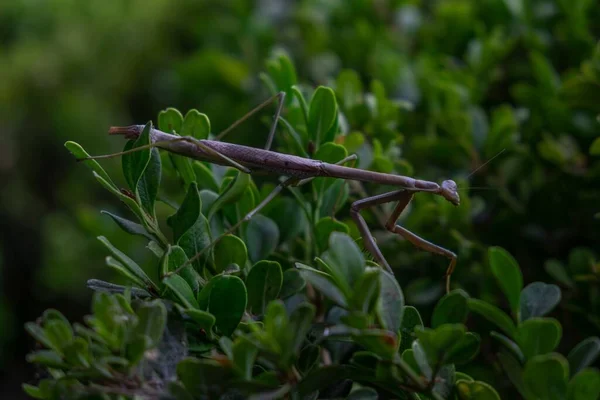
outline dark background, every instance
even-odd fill
[[[258,78],[268,58],[281,49],[291,55],[301,83],[332,85],[342,69],[356,70],[367,89],[374,78],[382,82],[390,98],[415,103],[415,111],[400,122],[402,156],[421,177],[440,180],[457,171],[462,176],[493,155],[484,143],[494,132],[505,141],[508,152],[473,179],[475,185],[494,189],[480,192],[464,213],[464,219],[454,226],[429,226],[429,235],[445,235],[450,244],[466,251],[469,268],[457,278],[475,295],[487,299],[499,298],[499,292],[485,279],[485,245],[501,245],[517,256],[527,283],[536,280],[554,282],[543,266],[551,258],[573,268],[598,266],[600,194],[600,162],[587,152],[593,140],[600,135],[600,53],[596,48],[600,30],[600,5],[589,0],[507,1],[498,0],[402,1],[235,1],[149,0],[107,1],[52,0],[42,1],[17,0],[0,3],[0,328],[0,392],[8,398],[24,398],[19,383],[35,380],[35,370],[25,364],[25,354],[34,344],[21,328],[51,306],[76,321],[89,310],[90,293],[84,282],[91,277],[111,278],[103,263],[105,253],[94,237],[104,235],[120,242],[123,249],[144,261],[144,243],[123,234],[99,209],[119,209],[120,205],[94,181],[86,167],[76,164],[62,143],[74,139],[95,155],[121,150],[123,143],[106,135],[108,126],[147,122],[165,107],[195,108],[210,116],[213,132],[219,132],[269,95]],[[581,338],[598,333],[599,291],[597,274],[571,292],[563,292],[566,306],[558,311],[565,332],[561,349],[568,351]],[[265,124],[252,119],[231,140],[253,144],[264,140]],[[120,177],[118,160],[103,162],[110,175]],[[455,228],[464,238],[448,239],[448,229]],[[466,137],[467,148],[458,142]]]

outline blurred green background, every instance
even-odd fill
[[[599,252],[600,248],[600,149],[589,149],[600,134],[600,6],[595,0],[370,0],[260,0],[200,1],[184,0],[15,0],[0,2],[0,312],[0,392],[12,398],[24,398],[19,383],[35,379],[35,370],[25,364],[24,356],[32,344],[21,327],[49,307],[60,309],[72,320],[88,312],[90,292],[84,282],[91,277],[110,279],[103,265],[105,253],[94,237],[104,234],[142,262],[148,256],[143,242],[122,233],[99,209],[123,211],[119,204],[92,179],[88,169],[76,163],[62,145],[67,139],[79,142],[94,155],[119,151],[124,143],[105,134],[109,126],[148,122],[163,108],[197,109],[211,117],[212,130],[217,133],[270,95],[259,79],[268,59],[283,50],[294,62],[300,83],[331,85],[341,94],[354,70],[358,89],[376,93],[382,87],[389,98],[404,106],[384,124],[349,121],[353,129],[363,130],[383,145],[383,158],[394,161],[394,169],[437,181],[450,177],[462,177],[503,148],[504,154],[472,178],[473,185],[491,189],[471,192],[471,200],[454,220],[430,219],[435,210],[419,204],[407,224],[450,248],[457,249],[465,271],[457,271],[457,281],[481,298],[494,299],[499,295],[485,270],[484,251],[487,245],[505,246],[520,262],[527,283],[536,279],[562,285],[564,300],[558,312],[565,330],[562,347],[569,350],[575,342],[600,330]],[[409,304],[430,304],[438,295],[439,268],[406,281],[417,295],[407,294]],[[264,142],[267,126],[257,118],[247,122],[230,140],[253,144]],[[432,258],[404,255],[411,248],[403,246],[392,259],[415,269]],[[120,176],[119,161],[102,163],[112,176]],[[343,111],[353,101],[369,103],[365,99],[339,99]]]

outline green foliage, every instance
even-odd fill
[[[594,42],[598,11],[586,0],[572,6],[562,1],[535,2],[458,0],[447,2],[299,2],[282,6],[290,18],[279,39],[290,54],[270,50],[275,40],[266,14],[243,2],[223,8],[229,23],[191,24],[183,9],[196,9],[186,3],[147,9],[148,14],[173,18],[188,40],[218,42],[217,49],[196,51],[189,57],[159,56],[176,64],[177,80],[160,80],[143,97],[157,110],[167,101],[196,108],[183,113],[171,107],[159,112],[155,127],[166,132],[201,139],[215,139],[210,126],[221,127],[268,94],[286,93],[275,141],[277,151],[334,163],[356,154],[345,165],[435,180],[454,178],[462,191],[459,209],[434,196],[418,194],[399,224],[457,252],[459,260],[451,292],[444,294],[441,276],[445,261],[416,251],[377,229],[390,211],[384,207],[362,212],[395,272],[394,276],[372,262],[349,216],[350,202],[388,189],[365,182],[360,186],[329,178],[316,178],[311,184],[287,189],[249,221],[243,217],[264,199],[275,185],[256,176],[148,148],[122,156],[122,179],[93,160],[84,160],[98,182],[132,211],[129,217],[108,207],[112,232],[88,215],[88,232],[103,232],[99,239],[110,254],[105,263],[119,275],[117,284],[91,280],[89,287],[116,293],[96,295],[88,327],[75,327],[52,311],[26,329],[44,349],[28,357],[45,368],[49,378],[23,389],[35,398],[247,398],[399,398],[496,399],[505,397],[579,399],[599,397],[597,330],[600,326],[597,251],[583,247],[563,250],[575,242],[592,246],[598,233],[591,216],[598,212],[598,95],[600,48]],[[263,121],[247,121],[251,127],[231,140],[262,147]],[[125,151],[149,144],[151,121],[137,138],[125,144]],[[79,160],[89,155],[78,143],[64,144]],[[474,186],[492,186],[494,195],[467,191],[471,178]],[[502,150],[503,154],[472,178],[470,172]],[[66,121],[80,130],[105,123]],[[141,250],[126,235],[145,240],[150,251]],[[93,103],[82,115],[97,115],[102,103]],[[259,90],[255,76],[260,69],[267,93]],[[136,55],[125,54],[110,61],[116,65]],[[566,331],[572,322],[585,327],[574,333]],[[134,48],[143,38],[132,32]],[[110,83],[110,74],[97,78]],[[244,97],[249,88],[259,93]],[[74,94],[73,104],[85,97]],[[557,353],[572,348],[567,357]],[[536,269],[544,265],[547,276]]]
[[[93,393],[100,395],[114,384],[135,381],[142,377],[146,379],[161,369],[161,363],[171,363],[185,353],[180,349],[160,350],[161,345],[165,342],[163,335],[167,325],[167,310],[163,302],[159,300],[145,301],[131,300],[131,293],[126,291],[124,295],[116,294],[96,293],[92,304],[93,314],[86,318],[86,326],[78,324],[72,326],[61,313],[48,309],[37,323],[27,323],[26,330],[45,348],[31,353],[27,356],[28,361],[53,371],[51,377],[41,380],[38,386],[25,385],[24,390],[34,397],[43,399],[78,398],[89,396]],[[102,382],[106,387],[86,388],[83,382]]]

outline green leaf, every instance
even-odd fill
[[[515,259],[505,249],[498,247],[491,247],[488,251],[488,256],[491,270],[508,300],[512,311],[516,314],[519,308],[519,302],[521,293],[523,286],[523,279],[521,271]]]
[[[52,348],[52,343],[46,335],[42,327],[38,324],[31,322],[25,323],[25,330],[38,342],[48,348]]]
[[[157,149],[144,149],[135,152],[122,155],[122,161],[123,173],[131,190],[135,193],[137,201],[146,211],[149,215],[154,216],[154,204],[160,183],[161,174],[160,157]],[[151,135],[152,123],[148,122],[139,136],[134,142],[130,141],[125,147],[125,151],[148,145],[152,143]]]
[[[338,289],[331,276],[323,272],[297,262],[295,265],[300,271],[301,276],[310,284],[326,297],[341,307],[347,307],[346,299],[342,291]]]
[[[402,352],[407,349],[411,348],[412,343],[416,337],[414,333],[416,327],[422,327],[424,326],[420,315],[418,311],[415,307],[411,306],[404,306],[403,308],[401,325],[400,329],[401,339],[401,344],[400,351]]]
[[[174,295],[181,303],[184,307],[189,308],[199,308],[199,305],[190,286],[181,276],[177,275],[172,275],[163,279],[163,283],[171,290]]]
[[[306,282],[299,271],[293,268],[291,268],[284,271],[283,276],[283,281],[281,290],[279,294],[280,298],[284,299],[293,295],[297,293],[302,290],[306,286]]]
[[[192,164],[192,160],[186,157],[174,154],[175,153],[169,153],[169,157],[183,181],[184,185],[188,186],[192,183],[197,181],[196,171]]]
[[[600,338],[596,337],[588,337],[575,346],[568,354],[568,359],[571,372],[571,375],[574,375],[585,368],[593,364],[600,354]]]
[[[192,137],[199,140],[207,139],[210,133],[210,123],[209,118],[205,115],[194,109],[189,110],[184,119],[180,134],[181,136],[185,136]]]
[[[567,400],[579,400],[596,399],[600,398],[600,372],[596,369],[583,369],[574,376],[569,383],[567,389]]]
[[[63,347],[64,357],[65,361],[71,366],[87,368],[90,366],[91,356],[89,349],[89,344],[87,340],[81,337],[77,337],[73,340],[67,344]]]
[[[193,227],[180,237],[177,243],[185,252],[190,259],[197,256],[200,252],[205,250],[211,242],[210,231],[209,225],[207,219],[201,214]],[[193,264],[198,272],[200,271],[202,266],[202,261],[198,259],[193,262]],[[203,259],[208,258],[210,254],[205,252]]]
[[[167,133],[174,133],[172,132],[180,133],[182,129],[183,121],[183,116],[177,109],[173,108],[167,108],[167,109],[160,111],[158,117],[158,129]]]
[[[345,234],[349,234],[349,227],[345,224],[341,222],[330,217],[324,217],[318,221],[315,225],[314,229],[315,235],[315,240],[319,249],[319,250],[323,251],[327,250],[329,242],[330,236],[333,232],[340,232]]]
[[[467,305],[467,301],[469,297],[467,293],[462,290],[455,290],[443,296],[437,304],[433,312],[431,326],[434,328],[447,323],[465,323],[469,310]]]
[[[241,374],[242,378],[248,381],[252,379],[252,369],[258,353],[258,348],[243,336],[239,338],[238,337],[232,347],[233,361],[235,366]]]
[[[308,130],[310,138],[318,145],[322,143],[325,138],[326,134],[333,125],[337,119],[337,104],[335,94],[332,89],[323,86],[319,86],[314,93],[310,103],[308,122]]]
[[[212,205],[207,216],[208,220],[211,220],[212,218],[224,205],[233,203],[239,201],[246,190],[250,186],[251,179],[250,175],[240,171],[238,171],[236,176],[223,191]]]
[[[281,301],[277,300],[269,303],[263,320],[264,324],[264,334],[256,337],[260,340],[261,347],[266,351],[273,354],[277,357],[277,363],[285,369],[289,367],[288,363],[292,354],[293,331],[290,327],[289,320],[284,304]]]
[[[215,267],[214,269],[217,274],[225,270],[230,264],[237,264],[242,268],[245,266],[247,258],[247,249],[245,244],[239,237],[232,235],[225,235],[220,241],[215,244],[213,252],[214,262]]]
[[[307,220],[306,215],[296,199],[289,197],[277,197],[271,201],[263,212],[264,215],[272,219],[276,224],[280,233],[280,244],[289,243],[289,245],[293,245],[297,243],[307,229]],[[263,190],[268,187],[264,184]],[[294,220],[294,224],[289,222]]]
[[[332,164],[334,164],[348,156],[346,148],[338,144],[331,142],[327,142],[320,146],[315,153],[313,157],[314,159],[323,161]],[[325,190],[332,185],[335,181],[334,179],[322,178],[316,178],[312,183],[313,187],[321,196]]]
[[[202,205],[200,196],[195,183],[192,183],[188,188],[186,195],[181,205],[175,214],[168,218],[168,223],[173,230],[174,241],[177,242],[181,237],[185,233],[196,223],[201,213]]]
[[[284,91],[286,94],[286,104],[291,104],[292,98],[292,88],[297,82],[296,72],[293,64],[288,56],[284,53],[280,53],[267,61],[266,66],[268,72],[276,87],[276,91]]]
[[[294,128],[291,123],[284,118],[280,116],[279,120],[287,130],[292,139],[292,145],[294,146],[294,150],[293,154],[296,154],[303,157],[309,157],[309,156],[304,147],[303,142],[303,138],[306,142],[306,135],[304,131],[299,134]]]
[[[537,399],[558,400],[566,399],[567,391],[567,381],[569,374],[568,362],[562,355],[554,353],[534,357],[527,362],[524,368],[523,374],[525,394],[527,398]]]
[[[126,358],[124,365],[132,364],[132,365],[136,364],[140,362],[144,356],[145,352],[150,346],[150,339],[143,335],[133,335],[129,339],[125,349],[124,354]],[[106,361],[106,364],[109,364],[109,361]]]
[[[187,315],[202,329],[206,332],[208,338],[212,338],[212,329],[216,321],[215,316],[208,312],[202,310],[192,309],[185,309],[184,312]]]
[[[88,368],[90,367],[91,357],[90,348],[88,341],[81,337],[76,337],[73,341],[64,347],[65,360],[69,365],[77,367]]]
[[[362,275],[365,269],[365,259],[357,244],[346,234],[337,232],[333,232],[330,237],[329,250],[323,254],[323,259],[331,268],[332,274],[334,274],[336,281],[342,283],[348,293],[353,286]]]
[[[500,342],[505,348],[507,350],[521,363],[525,363],[525,357],[523,353],[519,347],[518,344],[513,341],[507,337],[495,331],[491,331],[490,336]]]
[[[281,289],[283,281],[283,275],[280,264],[276,262],[263,260],[255,264],[250,270],[246,279],[246,285],[248,293],[248,310],[254,314],[262,315],[265,311],[267,305],[270,301],[276,299]]]
[[[215,327],[225,336],[230,336],[234,331],[241,320],[247,305],[247,295],[246,288],[242,280],[235,276],[224,276],[221,275],[210,280],[213,282],[208,303],[208,311],[216,317]]]
[[[135,235],[142,236],[148,239],[153,241],[157,241],[156,237],[148,232],[142,225],[118,216],[102,209],[101,213],[107,215],[112,218],[115,223],[124,231],[130,234]]]
[[[467,302],[470,311],[474,312],[493,323],[507,334],[510,338],[514,339],[517,333],[517,328],[509,316],[498,308],[488,303],[481,300],[470,298]]]
[[[305,375],[318,365],[321,352],[320,347],[315,345],[309,344],[301,350],[297,361],[296,366],[299,372],[303,375]]]
[[[178,269],[189,261],[187,256],[182,248],[178,246],[169,246],[161,261],[161,276],[164,276]],[[193,292],[197,292],[199,288],[200,282],[202,279],[197,272],[193,269],[191,263],[189,265],[179,271],[178,273],[186,282],[189,285]]]
[[[219,191],[219,187],[211,170],[208,166],[203,163],[196,160],[192,162],[192,167],[195,174],[197,184],[199,188],[206,189],[216,193],[220,192]]]
[[[97,238],[113,255],[126,269],[129,273],[136,277],[139,281],[143,282],[145,287],[153,289],[156,292],[158,292],[158,288],[154,282],[149,278],[139,265],[111,244],[105,236],[101,236]]]
[[[368,267],[363,274],[355,284],[353,294],[351,300],[353,310],[366,314],[371,314],[376,306],[380,296],[380,279],[379,272],[381,269],[377,267]]]
[[[168,220],[169,225],[173,228],[174,238],[176,242],[184,251],[186,255],[190,258],[194,257],[208,246],[211,242],[210,230],[207,219],[201,213],[201,199],[195,182],[190,185],[185,198],[182,204],[175,214],[171,216]],[[202,270],[202,260],[196,260],[193,264],[197,272]],[[210,255],[205,254],[204,260]]]
[[[447,352],[445,358],[445,362],[459,365],[468,363],[470,361],[475,358],[479,351],[481,340],[478,334],[470,332],[466,332],[464,336],[453,345]]]
[[[465,326],[461,324],[445,324],[433,329],[419,327],[415,329],[415,334],[424,350],[426,352],[429,365],[436,365],[444,362],[451,349],[459,343],[465,335]]]
[[[181,134],[183,123],[183,116],[179,111],[173,108],[168,108],[160,112],[158,116],[158,124],[159,130],[169,133],[178,135]],[[184,182],[186,187],[195,181],[195,175],[192,167],[191,160],[185,157],[169,153],[169,156]]]
[[[246,240],[248,247],[248,251],[251,261],[255,262],[267,258],[275,249],[279,241],[279,231],[277,225],[269,218],[259,214],[254,216],[250,221],[246,229]]]
[[[534,282],[525,287],[521,293],[520,306],[520,320],[525,321],[530,318],[537,317],[541,317],[547,314],[560,302],[561,296],[561,292],[558,286],[551,284],[546,284],[542,282]]]
[[[88,159],[82,162],[86,165],[92,169],[95,173],[116,190],[118,190],[117,186],[113,182],[109,176],[96,160]],[[91,156],[83,149],[83,147],[76,142],[70,141],[65,142],[65,147],[78,159],[83,159]]]
[[[45,399],[45,396],[42,390],[38,387],[32,385],[26,384],[22,384],[22,388],[25,393],[29,396],[36,399]]]
[[[299,352],[303,345],[307,335],[311,328],[316,312],[316,308],[311,304],[306,302],[299,305],[291,314],[289,318],[289,330],[293,335],[293,339],[291,345],[291,350],[293,354],[297,354]]]
[[[146,223],[144,213],[142,209],[138,203],[131,197],[125,194],[105,180],[93,170],[93,174],[96,180],[105,188],[119,198],[122,202],[126,204],[134,214],[138,217],[140,221]]]
[[[509,379],[515,387],[519,392],[524,399],[525,396],[525,389],[523,379],[523,367],[520,361],[519,361],[512,355],[506,351],[502,351],[497,354],[498,359],[504,370]]]
[[[560,323],[554,319],[546,318],[532,318],[519,325],[516,339],[527,360],[534,356],[548,353],[554,350],[558,345],[560,341],[562,330]]]
[[[412,370],[414,374],[418,376],[419,372],[425,379],[427,374],[431,375],[431,369],[427,362],[426,356],[419,343],[416,341],[411,344],[411,346],[419,347],[419,362],[417,362],[416,357],[412,348],[407,349],[402,352],[401,358],[403,363]],[[423,363],[423,368],[427,371],[422,372],[419,363]],[[372,368],[376,368],[376,363]]]
[[[160,155],[158,149],[155,148],[150,151],[151,156],[150,160],[145,170],[138,183],[136,194],[140,203],[150,216],[155,216],[155,203],[160,185],[162,168]]]
[[[146,248],[152,252],[157,258],[161,258],[163,257],[165,252],[161,246],[155,241],[150,241],[146,246]]]
[[[49,350],[42,350],[31,353],[26,356],[27,362],[36,364],[40,364],[50,368],[56,368],[60,369],[67,368],[67,364],[63,361],[61,356],[57,352]]]
[[[462,400],[499,400],[501,399],[499,395],[492,386],[486,383],[481,381],[477,381],[457,380],[456,385],[458,396]]]
[[[384,359],[388,360],[392,359],[398,348],[398,343],[397,336],[392,332],[376,329],[364,329],[352,335],[355,342]]]
[[[412,349],[407,351],[403,354],[403,358],[406,353],[406,360],[409,364],[413,364],[410,358],[411,354],[414,359],[414,364],[416,364],[417,368],[427,380],[431,380],[433,373],[433,371],[428,359],[427,354],[419,340],[412,341]]]
[[[323,194],[321,203],[319,209],[320,215],[333,215],[340,210],[347,201],[349,196],[349,186],[343,179],[336,179],[325,191]]]
[[[130,283],[141,288],[146,287],[145,282],[136,276],[127,268],[122,264],[116,260],[112,257],[108,256],[106,259],[106,265],[114,270],[118,273],[123,277],[130,281]]]
[[[403,320],[403,314],[405,309],[404,304],[404,296],[400,287],[395,277],[386,271],[380,270],[379,276],[380,282],[380,291],[378,307],[377,311],[379,320],[382,327],[399,335]]]
[[[231,225],[239,221],[245,225],[246,225],[246,220],[241,220],[240,218],[244,217],[254,209],[259,196],[257,189],[255,190],[253,182],[250,182],[250,184],[242,194],[239,200],[234,203],[224,205],[222,212],[226,219]]]
[[[144,335],[150,338],[152,347],[156,347],[159,343],[166,325],[167,319],[167,311],[162,301],[158,300],[152,300],[154,301],[141,303],[141,305],[135,310],[138,320],[134,333]]]
[[[58,320],[68,325],[70,325],[70,323],[68,319],[59,311],[55,309],[48,309],[42,314],[42,319],[44,323],[48,322],[52,320]]]

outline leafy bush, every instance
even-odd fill
[[[29,354],[28,361],[41,365],[47,377],[36,386],[23,386],[35,398],[160,398],[171,399],[236,398],[367,398],[500,399],[498,392],[516,392],[526,399],[591,399],[600,396],[600,371],[591,367],[600,354],[600,338],[591,336],[562,356],[558,351],[562,334],[561,322],[548,316],[562,299],[560,287],[536,281],[525,286],[521,269],[513,257],[500,247],[471,249],[470,240],[458,233],[470,230],[471,197],[461,192],[463,206],[456,208],[426,193],[417,195],[404,225],[424,232],[440,221],[455,230],[455,242],[461,248],[456,280],[451,291],[443,295],[442,271],[429,255],[421,256],[421,263],[431,263],[438,276],[409,279],[408,268],[397,268],[395,277],[377,265],[363,249],[360,236],[348,216],[353,193],[382,193],[385,189],[372,184],[354,185],[330,178],[318,178],[278,196],[249,221],[244,217],[270,194],[276,184],[235,170],[148,148],[153,125],[150,121],[124,150],[140,149],[122,156],[122,173],[129,189],[120,189],[96,160],[84,160],[98,182],[127,206],[136,220],[105,212],[124,232],[143,237],[155,261],[142,266],[103,236],[98,238],[109,254],[105,263],[121,276],[121,284],[90,280],[87,285],[97,291],[86,326],[70,324],[58,311],[48,310],[38,322],[27,324],[27,330],[44,349]],[[372,80],[367,91],[355,71],[342,71],[330,87],[299,84],[294,67],[288,57],[280,53],[269,60],[262,80],[273,93],[286,92],[284,111],[276,137],[278,151],[330,162],[353,162],[347,155],[357,154],[359,167],[382,172],[411,175],[414,163],[400,156],[400,123],[411,126],[412,103],[390,100],[381,81]],[[468,152],[475,144],[469,129],[471,119],[487,118],[449,85],[451,78],[428,72],[442,80],[426,85],[432,133],[446,137],[431,142],[426,135],[411,141],[415,155],[440,153],[442,147]],[[513,142],[519,118],[509,105],[495,108],[480,148],[487,157],[506,147],[517,166],[527,158]],[[192,109],[184,115],[171,107],[159,113],[156,124],[160,130],[200,139],[214,138],[208,116]],[[546,264],[547,271],[563,285],[575,289],[580,276],[593,272],[594,255],[581,249],[567,267],[555,259]],[[469,294],[484,274],[493,278],[506,300],[498,307],[492,298],[476,298]],[[538,145],[570,169],[551,137]],[[372,227],[392,210],[384,207],[364,214]],[[482,340],[494,339],[493,359],[479,357]],[[395,237],[376,235],[384,253],[397,244]],[[78,143],[67,142],[66,146],[79,160],[89,155]],[[548,66],[534,54],[530,60],[545,74]],[[488,253],[484,268],[478,261],[475,251]],[[390,264],[405,265],[398,252]],[[464,189],[469,181],[458,173],[457,180]],[[514,172],[506,177],[508,183],[517,178]],[[569,297],[575,305],[582,298]],[[524,93],[538,88],[522,88]]]

